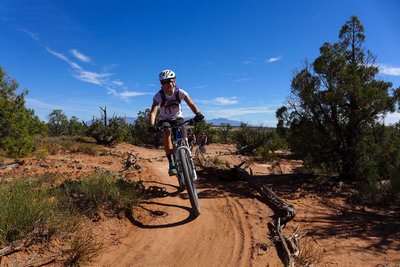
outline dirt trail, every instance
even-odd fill
[[[147,189],[151,187],[157,196],[146,201],[134,210],[132,219],[120,214],[109,217],[103,213],[94,219],[86,218],[88,227],[104,245],[104,250],[89,266],[282,266],[282,262],[277,253],[276,247],[272,244],[266,252],[264,244],[271,244],[267,224],[272,221],[273,212],[259,196],[259,194],[244,181],[228,181],[200,171],[197,185],[202,214],[194,219],[190,214],[190,203],[185,192],[178,193],[176,177],[167,176],[167,161],[165,157],[161,162],[162,149],[150,149],[120,143],[110,154],[93,156],[77,153],[70,153],[51,155],[45,159],[27,158],[12,168],[0,168],[0,178],[40,175],[46,172],[58,174],[59,179],[78,179],[96,171],[111,171],[124,174],[127,179],[142,180]],[[283,231],[289,236],[298,225],[302,232],[309,231],[316,233],[310,244],[317,246],[323,257],[318,266],[384,266],[388,264],[397,267],[400,263],[400,211],[398,207],[377,206],[372,207],[346,203],[350,191],[344,186],[321,177],[295,173],[294,170],[301,165],[299,161],[283,157],[276,160],[262,164],[250,161],[246,158],[259,182],[271,187],[276,194],[296,208],[296,216]],[[220,159],[228,161],[231,166],[238,164],[244,159],[226,152],[235,150],[233,145],[210,144],[207,148],[207,156],[216,156]],[[123,165],[126,159],[126,152],[132,152],[139,157],[138,164],[144,169],[141,173],[136,170],[124,171]],[[5,262],[20,263],[23,255],[16,253],[0,259],[0,266]],[[303,249],[315,252],[304,244]]]
[[[144,203],[134,211],[134,215],[131,219],[132,223],[137,226],[125,237],[120,240],[120,244],[111,248],[98,259],[96,266],[253,266],[256,251],[255,246],[255,230],[261,228],[261,223],[266,224],[262,219],[267,218],[273,214],[269,208],[254,201],[240,197],[240,190],[221,190],[213,181],[209,181],[200,175],[197,185],[202,214],[196,218],[191,217],[190,209],[190,203],[185,192],[178,194],[176,177],[168,177],[167,172],[167,163],[163,162],[152,163],[152,181],[143,182],[147,187],[152,186],[158,189],[166,189],[160,193],[160,197]],[[248,221],[249,209],[252,209],[252,214],[263,214],[254,226]],[[278,258],[276,264],[280,263]]]

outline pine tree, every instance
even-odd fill
[[[396,104],[400,98],[400,88],[392,89],[392,83],[376,80],[375,76],[380,72],[374,64],[375,58],[370,51],[366,51],[364,45],[365,40],[364,29],[357,17],[352,16],[342,28],[339,34],[339,42],[334,44],[326,43],[320,48],[320,56],[311,64],[306,63],[303,69],[296,73],[291,84],[291,95],[287,104],[277,111],[279,133],[287,132],[289,141],[294,150],[298,153],[312,165],[317,166],[323,165],[330,170],[338,172],[343,179],[370,179],[365,174],[368,145],[372,144],[371,136],[374,132],[379,117],[395,111]]]
[[[25,107],[25,101],[24,97],[29,91],[25,90],[18,95],[15,91],[18,89],[19,85],[15,80],[8,76],[2,67],[0,67],[0,149],[4,151],[7,156],[16,157],[22,157],[27,155],[33,150],[33,135],[38,134],[43,132],[45,128],[43,123],[34,114],[33,110],[30,110]]]

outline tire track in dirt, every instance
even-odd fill
[[[165,187],[165,196],[147,201],[141,207],[136,209],[133,218],[133,225],[129,234],[120,240],[120,245],[108,248],[92,266],[252,266],[253,248],[253,234],[247,221],[245,209],[234,196],[224,192],[219,192],[210,195],[219,195],[215,197],[200,197],[200,203],[202,212],[200,216],[194,219],[190,215],[190,203],[185,192],[177,193],[177,178],[167,176],[167,164],[160,162],[152,162],[151,167],[152,173],[147,182],[143,182],[147,186]],[[198,186],[199,195],[202,196],[203,189],[200,182]],[[207,188],[208,193],[222,190],[215,188]]]

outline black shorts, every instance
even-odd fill
[[[182,125],[181,129],[183,129],[183,137],[187,137],[186,126],[185,128],[184,119],[182,118],[177,118],[179,119],[171,120],[165,120],[159,121],[159,125],[164,127],[165,128],[172,129],[170,128],[180,126]]]
[[[177,118],[179,119],[171,120],[163,120],[159,121],[159,125],[162,126],[170,128],[172,127],[176,127],[182,125],[184,123],[184,119],[182,118]]]

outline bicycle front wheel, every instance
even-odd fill
[[[201,214],[200,213],[200,207],[197,193],[193,180],[193,172],[194,172],[188,153],[185,149],[180,149],[179,151],[179,155],[181,160],[182,168],[184,179],[187,191],[189,197],[193,212],[196,217]]]

